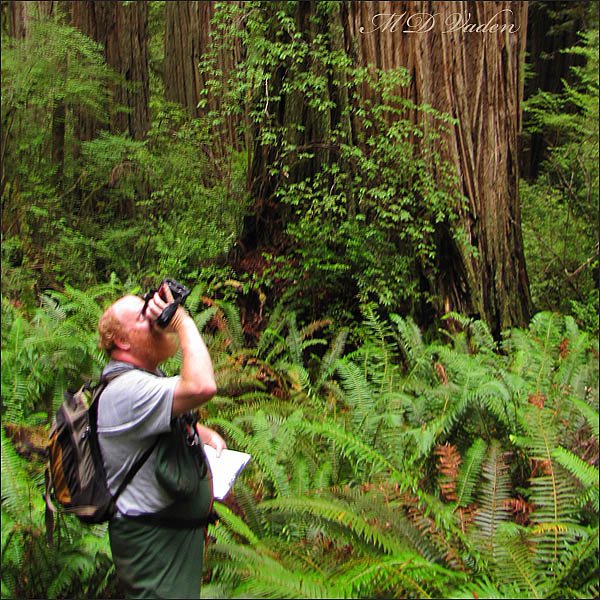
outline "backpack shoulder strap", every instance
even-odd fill
[[[145,451],[131,468],[126,475],[124,479],[113,496],[113,503],[115,502],[122,492],[131,481],[136,474],[147,460],[154,450],[159,440],[159,436],[156,436],[156,438],[152,445]]]
[[[140,457],[129,470],[113,496],[112,500],[113,506],[120,495],[150,456],[155,448],[159,440],[158,435],[153,443]],[[132,364],[126,363],[113,370],[107,375],[102,374],[95,392],[95,400],[97,401],[99,396],[106,387],[108,383],[124,373],[134,370],[144,370]],[[95,403],[97,408],[97,402],[93,402]]]

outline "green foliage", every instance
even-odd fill
[[[509,511],[506,504],[510,494],[510,479],[507,465],[504,459],[500,444],[495,439],[490,445],[488,455],[481,469],[481,480],[479,488],[478,508],[474,518],[473,536],[478,547],[491,563],[497,561],[499,549],[498,533],[502,524],[509,519]]]
[[[539,176],[534,182],[521,181],[521,192],[523,203],[523,234],[533,302],[540,309],[553,309],[572,314],[578,318],[581,324],[594,333],[598,334],[598,240],[597,231],[599,192],[597,163],[599,159],[598,112],[598,30],[593,30],[582,35],[581,43],[566,51],[582,57],[585,66],[573,68],[573,84],[564,83],[564,89],[559,95],[541,91],[526,101],[525,109],[529,113],[530,131],[542,133],[549,148]]]
[[[52,546],[47,542],[40,472],[43,465],[36,461],[30,462],[17,455],[11,443],[2,429],[2,597],[6,599],[39,597],[52,598],[73,598],[120,597],[115,584],[106,527],[85,528],[75,521],[60,519],[54,534]]]
[[[524,597],[572,597],[593,591],[597,557],[593,540],[598,532],[598,386],[597,341],[578,328],[573,318],[544,312],[535,316],[528,329],[511,329],[497,345],[482,323],[453,314],[454,333],[430,342],[408,318],[381,319],[371,306],[364,307],[363,336],[346,349],[348,331],[332,331],[326,321],[300,326],[294,313],[278,309],[257,345],[245,339],[238,309],[221,301],[204,310],[198,290],[194,290],[189,304],[209,346],[219,384],[218,396],[202,410],[204,422],[222,432],[231,447],[247,451],[254,457],[229,498],[216,506],[222,520],[210,529],[217,541],[209,546],[206,570],[211,592],[217,596],[342,597],[364,596],[459,597],[469,593]],[[95,324],[105,297],[123,292],[115,280],[84,293],[72,288],[46,296],[37,311],[28,316],[6,303],[9,325],[3,333],[3,417],[22,425],[32,421],[40,407],[40,392],[52,400],[83,371],[94,373],[102,361],[95,348]],[[59,554],[43,544],[40,463],[33,460],[26,468],[3,433],[3,555],[3,581],[8,597],[18,594],[17,583],[24,573],[23,551],[30,555],[37,576],[28,580],[33,588],[50,590],[53,597],[88,597],[100,589],[116,595],[104,532],[63,519],[55,536],[63,549]],[[33,499],[26,528],[19,525],[24,516],[16,499],[24,495]]]
[[[87,142],[78,139],[77,128],[82,115],[103,126],[117,110],[108,92],[117,79],[105,65],[100,48],[74,29],[54,22],[33,22],[27,40],[2,39],[2,219],[2,597],[118,597],[105,527],[88,528],[61,514],[51,548],[44,539],[41,458],[25,452],[10,426],[46,428],[64,392],[97,375],[105,359],[96,347],[96,322],[106,301],[171,275],[194,287],[187,305],[211,351],[219,394],[200,411],[205,423],[220,430],[230,447],[251,452],[253,459],[227,500],[215,504],[221,521],[209,529],[217,541],[209,546],[202,597],[523,597],[570,598],[598,596],[598,440],[597,247],[597,32],[588,35],[576,50],[588,61],[561,95],[540,94],[527,102],[532,125],[551,137],[551,149],[539,180],[522,184],[524,238],[536,305],[563,311],[537,313],[527,328],[508,331],[495,340],[484,322],[451,312],[442,319],[444,331],[422,332],[410,315],[413,305],[430,301],[415,282],[416,271],[432,273],[434,238],[439,227],[452,226],[461,200],[446,191],[454,188],[453,171],[430,151],[441,128],[453,125],[444,116],[401,99],[408,73],[355,70],[339,45],[340,33],[332,25],[339,3],[317,3],[309,28],[299,29],[296,3],[220,3],[203,69],[212,69],[218,52],[240,39],[246,51],[244,66],[228,76],[214,69],[201,104],[218,97],[219,110],[196,119],[162,98],[162,3],[150,4],[151,129],[143,142],[103,129]],[[247,215],[274,209],[285,234],[286,254],[262,258],[265,270],[244,278],[227,266]],[[241,151],[211,152],[231,119],[240,124]],[[265,204],[249,209],[249,163],[266,152],[257,194]],[[254,327],[236,295],[259,292],[261,329]],[[56,160],[53,122],[65,107],[64,158]],[[426,112],[430,128],[415,127],[407,116],[412,111]],[[170,373],[179,370],[180,355],[164,365]],[[362,85],[373,90],[371,101],[357,92]],[[327,316],[312,310],[326,302]]]
[[[594,588],[593,532],[597,532],[597,466],[581,458],[589,442],[598,450],[598,436],[590,426],[597,415],[597,380],[596,343],[569,319],[548,313],[535,316],[528,330],[508,331],[500,349],[481,323],[450,315],[467,328],[452,335],[452,344],[426,343],[418,330],[399,317],[393,318],[399,332],[370,313],[363,345],[320,372],[329,373],[316,390],[309,376],[301,386],[321,396],[326,412],[316,410],[307,395],[286,388],[303,412],[286,410],[286,397],[273,396],[260,406],[269,414],[243,417],[243,408],[232,413],[245,433],[235,432],[225,419],[211,419],[247,450],[259,449],[270,458],[257,460],[239,485],[243,520],[253,528],[251,533],[239,521],[232,531],[222,532],[223,523],[213,530],[218,539],[209,556],[220,594],[236,597],[250,589],[267,598],[275,588],[282,597],[341,597],[389,595],[416,597],[491,597],[573,597]],[[440,479],[433,451],[444,442],[460,449],[455,475]],[[329,484],[322,485],[314,465],[331,465]],[[456,500],[448,499],[440,484],[455,478]],[[275,483],[275,463],[287,473],[290,487]],[[375,438],[370,432],[368,415],[379,417]],[[264,575],[265,556],[280,563]],[[312,582],[315,571],[328,586],[316,588]],[[312,486],[303,465],[315,472]],[[331,412],[331,401],[344,403]],[[575,573],[576,556],[583,561]]]
[[[18,122],[18,111],[26,107],[37,108],[53,107],[59,102],[65,102],[69,108],[77,107],[98,118],[107,118],[108,89],[105,84],[114,77],[104,63],[99,45],[76,29],[50,20],[39,21],[31,20],[27,37],[20,39],[2,36],[2,58],[3,92],[2,115],[3,123],[11,128],[26,125]],[[34,136],[31,141],[44,142]],[[39,130],[32,128],[32,133],[40,134]]]
[[[120,286],[113,280],[108,283],[91,288],[85,293],[68,286],[64,293],[51,292],[41,298],[42,305],[36,309],[29,319],[21,311],[15,310],[10,327],[3,331],[2,378],[3,417],[13,423],[23,422],[29,415],[43,410],[51,420],[67,389],[75,389],[87,379],[97,378],[104,358],[97,346],[96,327],[101,311],[98,301],[109,296],[113,296]]]
[[[239,236],[246,205],[242,156],[232,156],[229,164],[221,172],[222,177],[217,178],[210,174],[215,165],[210,163],[204,150],[214,143],[205,121],[186,117],[181,108],[169,103],[162,103],[157,106],[155,123],[149,132],[146,153],[141,159],[144,168],[149,174],[150,196],[137,204],[145,222],[145,230],[140,236],[137,248],[144,248],[143,262],[139,265],[152,276],[160,277],[167,273],[178,273],[178,278],[196,280],[202,275],[202,271],[223,260]]]
[[[439,140],[439,130],[450,125],[451,119],[426,106],[416,106],[401,96],[411,81],[407,70],[386,71],[355,67],[339,40],[344,34],[333,25],[339,8],[331,3],[314,3],[306,24],[301,27],[295,2],[280,3],[248,2],[242,7],[223,2],[215,16],[214,49],[205,59],[203,69],[212,74],[217,69],[219,52],[238,39],[248,52],[243,66],[224,86],[216,74],[204,94],[222,100],[212,118],[220,122],[235,114],[240,118],[243,133],[256,132],[255,168],[259,169],[258,203],[270,206],[285,225],[285,261],[281,255],[278,276],[292,292],[290,306],[308,313],[310,319],[318,316],[310,309],[325,304],[339,316],[357,308],[357,304],[373,301],[392,310],[407,307],[424,300],[415,277],[420,268],[433,273],[434,239],[439,226],[454,222],[461,199],[455,195],[455,173],[432,149]],[[415,126],[410,118],[416,111],[427,115],[428,127]],[[231,25],[243,19],[243,29]],[[367,98],[362,92],[366,89],[372,90]]]
[[[73,184],[77,185],[81,175],[73,159],[77,146],[71,127],[65,126],[64,138],[59,142],[52,134],[59,110],[64,111],[64,119],[71,124],[79,117],[92,117],[103,123],[108,119],[109,84],[117,79],[105,64],[99,46],[77,30],[53,21],[31,20],[27,37],[21,40],[2,35],[2,152],[3,290],[20,300],[30,293],[28,284],[39,279],[42,266],[51,279],[55,276],[61,279],[81,257],[85,244],[82,234],[74,228],[71,217],[78,209],[65,201],[73,198]],[[52,154],[60,151],[65,156],[61,162]],[[71,254],[72,264],[64,258],[76,248]],[[78,282],[86,281],[80,270]]]
[[[205,121],[187,116],[181,108],[160,100],[153,100],[153,124],[144,142],[106,130],[111,114],[123,109],[113,103],[109,90],[124,83],[105,64],[102,49],[79,31],[55,21],[33,19],[25,40],[2,37],[2,165],[2,206],[3,228],[2,251],[2,289],[5,296],[30,308],[42,290],[72,285],[85,287],[107,279],[113,271],[124,280],[132,276],[139,283],[147,279],[160,279],[169,274],[184,281],[208,278],[227,255],[240,233],[245,207],[245,155],[231,156],[215,175],[215,165],[208,160],[206,151],[214,142]],[[94,123],[97,130],[91,140],[79,130],[85,122]],[[64,121],[62,134],[54,125]]]

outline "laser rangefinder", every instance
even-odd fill
[[[186,299],[191,291],[173,279],[167,278],[161,282],[157,288],[152,289],[145,294],[144,299],[144,305],[142,309],[142,315],[144,315],[149,301],[157,291],[162,290],[163,284],[166,284],[169,288],[173,297],[174,301],[166,306],[155,322],[159,327],[164,328],[169,324],[179,305],[184,305]],[[168,300],[161,294],[161,298],[166,301]]]

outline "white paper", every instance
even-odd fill
[[[251,455],[246,453],[241,452],[228,449],[223,449],[219,458],[217,458],[215,449],[211,446],[204,444],[204,451],[209,463],[213,479],[213,494],[215,499],[223,499],[231,489],[236,479],[251,459]]]

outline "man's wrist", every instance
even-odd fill
[[[180,305],[171,319],[168,328],[178,332],[181,327],[185,325],[188,320],[193,322],[193,320],[184,308],[184,307]]]

